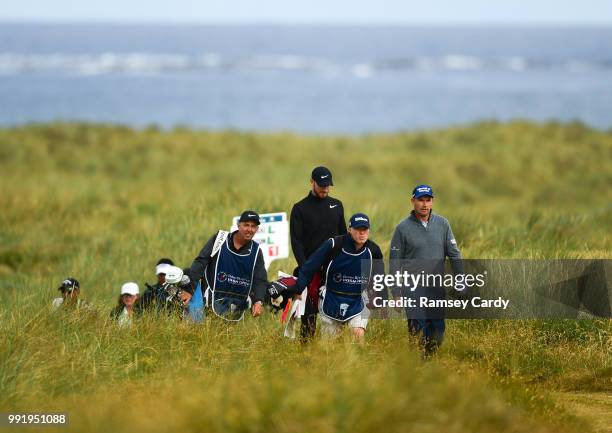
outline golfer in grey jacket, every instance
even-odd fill
[[[463,274],[461,255],[449,223],[446,218],[432,212],[434,197],[433,189],[427,185],[418,185],[413,191],[411,201],[413,208],[409,216],[402,221],[396,228],[391,242],[390,253],[390,274],[410,268],[410,272],[417,273],[424,269],[428,272],[443,273],[444,260],[447,256],[451,261],[453,274]],[[440,310],[421,314],[406,308],[409,332],[420,336],[423,347],[427,354],[435,352],[443,340],[445,328],[443,314]],[[421,292],[437,297],[444,297],[444,291],[442,287],[427,287],[427,291]],[[393,294],[397,297],[403,294],[398,290]]]

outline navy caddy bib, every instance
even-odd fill
[[[219,250],[215,266],[215,277],[212,289],[212,309],[215,314],[226,320],[234,321],[238,321],[242,319],[245,311],[249,305],[249,296],[252,286],[254,269],[259,249],[259,244],[252,240],[250,251],[246,254],[239,254],[231,250],[229,246],[229,236]]]
[[[333,320],[345,322],[358,315],[362,312],[365,306],[362,293],[369,283],[372,271],[372,255],[370,250],[367,246],[362,252],[355,254],[348,252],[343,248],[336,258],[330,262],[326,271],[326,289],[322,305],[321,313]]]

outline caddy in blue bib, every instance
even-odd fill
[[[214,313],[226,320],[234,321],[238,321],[242,319],[244,315],[244,311],[250,306],[249,297],[252,286],[253,276],[256,261],[259,250],[259,243],[252,241],[250,251],[246,254],[239,254],[231,250],[228,243],[230,241],[229,236],[221,247],[217,256],[215,267],[215,278],[212,287],[212,300],[211,305]]]
[[[370,249],[366,247],[362,252],[355,254],[347,252],[344,248],[329,264],[326,271],[326,288],[322,304],[321,314],[336,321],[345,322],[358,315],[362,312],[365,306],[362,294],[370,280],[372,271],[372,255]]]

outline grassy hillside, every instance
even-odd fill
[[[612,258],[612,133],[594,130],[579,124],[487,123],[442,130],[354,137],[178,130],[136,130],[115,126],[74,124],[37,125],[0,130],[0,168],[2,175],[0,239],[0,411],[62,410],[70,413],[72,429],[99,431],[313,431],[554,431],[606,430],[612,403],[612,324],[609,319],[574,321],[450,321],[446,341],[435,361],[421,362],[400,321],[372,322],[363,347],[344,340],[335,345],[325,341],[304,347],[283,338],[277,321],[269,316],[228,327],[211,320],[198,327],[146,318],[131,330],[120,330],[106,319],[122,281],[152,282],[156,259],[166,255],[187,267],[210,234],[229,225],[231,218],[248,207],[261,212],[286,211],[307,192],[310,170],[321,163],[333,169],[335,185],[331,194],[343,200],[348,215],[361,210],[373,219],[372,237],[387,252],[393,228],[409,211],[410,190],[417,183],[431,183],[436,193],[435,210],[448,217],[466,258]],[[81,280],[83,296],[95,304],[98,315],[50,314],[48,306],[60,281],[70,274]],[[580,404],[561,395],[598,395],[602,405],[596,420],[583,417]],[[270,274],[294,268],[293,258],[273,263]]]

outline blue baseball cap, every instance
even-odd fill
[[[351,217],[349,223],[349,227],[354,228],[370,228],[370,224],[369,217],[363,213],[357,213],[352,216]]]
[[[423,184],[416,186],[413,190],[412,194],[412,198],[419,198],[425,196],[429,196],[433,198],[434,194],[432,189],[429,185]]]

